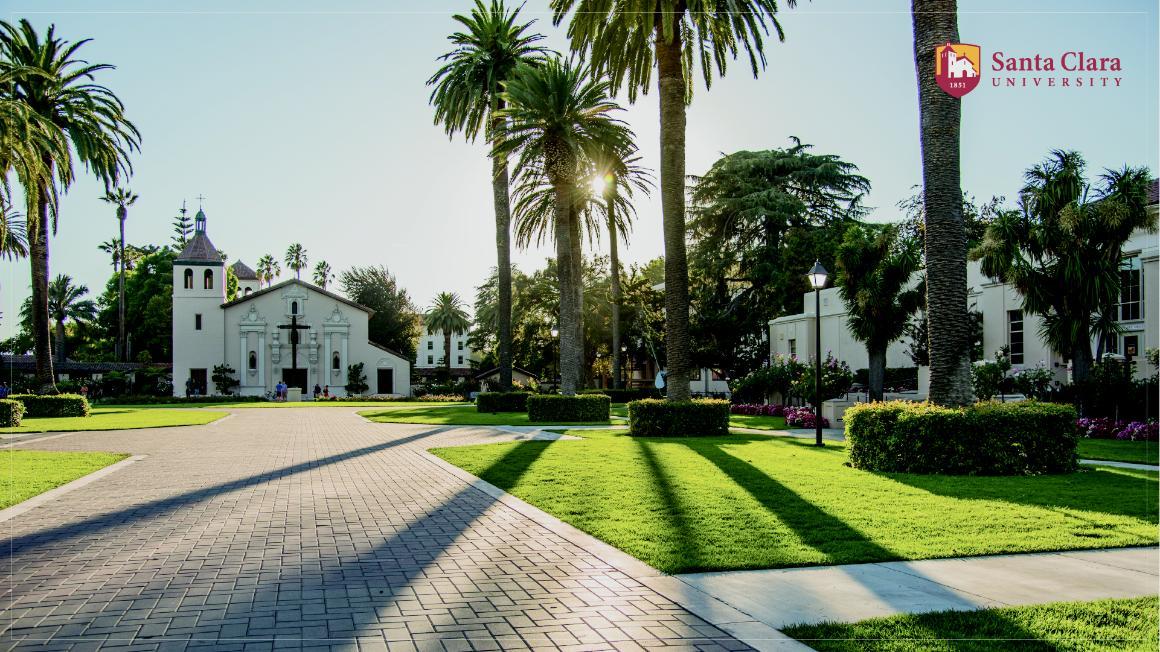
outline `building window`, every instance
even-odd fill
[[[251,294],[253,288],[247,287],[244,289],[244,295],[247,296]]]
[[[458,360],[457,364],[462,366],[464,361],[463,356],[458,356]]]
[[[1124,260],[1121,270],[1121,292],[1119,306],[1119,316],[1121,321],[1136,320],[1141,319],[1141,262],[1138,255]]]
[[[1123,348],[1125,357],[1134,358],[1139,355],[1139,336],[1135,335],[1127,335],[1123,337],[1124,346]]]
[[[213,289],[214,287],[213,274],[212,270],[208,269],[203,272],[203,281],[204,289]]]
[[[1010,352],[1010,360],[1012,364],[1024,364],[1024,333],[1023,312],[1020,310],[1010,310],[1008,313],[1008,344]]]
[[[427,342],[427,350],[433,350],[433,341],[429,340]]]
[[[202,314],[195,314],[195,330],[199,331],[202,330]]]
[[[184,272],[183,276],[184,280],[184,289],[193,289],[193,270],[187,268]]]
[[[291,314],[293,315],[297,315],[298,313],[298,303],[297,301],[293,301],[291,305]]]
[[[427,358],[427,363],[428,365],[432,365],[433,363],[433,357],[432,355],[428,355]]]
[[[702,377],[702,369],[696,369],[692,374],[690,379],[693,381],[700,381]]]
[[[460,351],[464,350],[464,344],[461,340],[457,344],[459,352]]]
[[[257,370],[257,357],[255,351],[250,351],[248,357],[248,366],[249,370]]]
[[[332,355],[332,370],[341,370],[341,362],[339,353],[336,350]]]
[[[796,339],[788,339],[788,351],[789,355],[794,356],[796,355]]]

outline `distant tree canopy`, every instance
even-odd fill
[[[399,287],[395,277],[381,266],[354,267],[340,274],[339,284],[344,294],[350,299],[375,311],[368,324],[368,337],[372,342],[399,352],[407,359],[413,361],[416,353],[416,344],[421,330],[421,321],[407,291]]]
[[[133,359],[142,351],[148,351],[151,361],[170,362],[172,358],[172,265],[178,253],[169,248],[159,248],[141,257],[131,269],[127,269],[125,284],[126,333]],[[101,335],[91,341],[85,354],[93,359],[112,359],[117,330],[117,280],[115,276],[108,281],[99,301],[100,309],[97,320]]]

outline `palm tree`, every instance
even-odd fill
[[[132,191],[124,188],[117,187],[106,191],[101,200],[116,205],[116,213],[119,224],[119,231],[120,235],[118,240],[120,268],[118,273],[119,277],[118,302],[118,337],[116,349],[118,359],[123,361],[126,352],[125,327],[125,222],[127,218],[127,208],[135,203],[138,198]]]
[[[467,332],[470,326],[470,322],[462,301],[458,295],[454,293],[443,292],[438,295],[424,317],[424,325],[429,335],[441,330],[444,338],[444,363],[449,378],[451,367],[451,341],[453,333],[457,335]]]
[[[936,46],[958,42],[957,11],[956,0],[912,0],[914,48],[919,100],[923,182],[923,199],[930,364],[929,401],[939,405],[955,406],[971,404],[975,399],[970,370],[971,337],[967,301],[966,263],[967,251],[960,179],[960,100],[951,96],[938,87],[934,71]]]
[[[503,142],[505,124],[498,112],[503,109],[502,86],[519,64],[537,62],[547,50],[534,44],[543,39],[543,35],[526,33],[533,22],[517,23],[519,9],[509,11],[501,0],[492,0],[486,7],[481,0],[477,0],[470,17],[455,14],[454,19],[467,29],[448,36],[455,49],[439,58],[446,64],[427,81],[428,85],[435,86],[429,101],[435,108],[435,123],[443,125],[450,137],[461,131],[467,139],[473,141],[482,129],[490,143]],[[510,213],[508,165],[506,156],[492,154],[493,199],[496,224],[496,243],[499,279],[498,350],[501,389],[508,390],[512,384],[511,313]]]
[[[27,20],[21,20],[18,26],[0,21],[0,79],[7,75],[11,81],[2,86],[5,99],[22,104],[28,113],[36,115],[37,131],[50,130],[57,134],[34,142],[40,161],[39,172],[32,185],[24,188],[28,200],[29,244],[32,284],[32,318],[37,379],[44,391],[55,392],[51,355],[48,303],[49,265],[48,241],[50,230],[55,233],[58,215],[56,208],[57,185],[66,190],[72,182],[73,155],[109,187],[130,170],[129,153],[138,148],[139,132],[124,114],[124,106],[111,90],[93,82],[95,75],[113,67],[106,64],[90,64],[74,56],[87,40],[70,43],[55,36],[55,26],[50,26],[43,40]],[[61,141],[70,145],[61,149]]]
[[[331,267],[326,261],[318,261],[315,266],[313,272],[313,281],[316,285],[325,290],[334,277]]]
[[[90,291],[85,285],[74,285],[70,276],[58,274],[48,287],[49,307],[49,317],[55,322],[57,363],[63,363],[65,359],[65,322],[70,320],[77,324],[92,321],[97,316],[97,307],[93,301],[82,297]]]
[[[629,101],[635,103],[638,92],[647,91],[655,64],[659,99],[661,157],[660,185],[664,226],[666,333],[669,399],[686,400],[690,399],[691,345],[689,330],[689,285],[686,253],[685,198],[685,151],[686,107],[692,97],[696,62],[700,62],[701,72],[707,89],[715,74],[724,74],[728,62],[744,50],[755,78],[765,63],[763,40],[771,26],[780,40],[785,37],[776,18],[776,0],[551,0],[556,25],[572,10],[576,9],[568,29],[572,50],[588,58],[597,72],[609,74],[614,90],[627,85]]]
[[[269,288],[275,278],[281,274],[281,268],[279,262],[268,254],[263,256],[258,260],[256,270],[260,284],[263,283]]]
[[[284,258],[284,261],[288,268],[294,271],[296,278],[300,279],[300,274],[301,270],[307,267],[308,261],[306,251],[300,243],[294,243],[289,246]]]
[[[837,253],[837,286],[848,311],[847,326],[854,338],[865,343],[868,354],[869,397],[873,402],[882,400],[888,345],[905,334],[911,316],[923,305],[925,291],[921,284],[913,285],[911,278],[921,267],[921,258],[917,241],[900,240],[897,226],[889,225],[855,224],[848,228]]]
[[[632,145],[632,133],[624,122],[609,115],[620,108],[610,97],[610,86],[606,80],[593,78],[586,67],[553,56],[538,65],[521,64],[506,85],[503,97],[508,106],[500,113],[510,119],[506,140],[496,145],[498,153],[519,152],[518,167],[531,183],[537,176],[532,170],[541,170],[553,190],[554,226],[560,294],[560,355],[561,391],[567,395],[574,394],[579,382],[583,351],[582,341],[581,298],[580,222],[576,199],[580,186],[589,184],[581,176],[587,163],[604,151],[627,151]]]
[[[4,199],[0,197],[0,260],[8,260],[13,261],[28,255],[26,227],[23,215],[11,209],[10,205]]]

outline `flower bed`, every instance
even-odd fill
[[[815,416],[812,408],[806,407],[798,407],[790,406],[785,408],[784,415],[787,421],[787,426],[798,428],[816,428]],[[830,424],[829,420],[823,417],[820,424],[824,428],[829,428]]]
[[[774,416],[781,417],[785,416],[786,407],[782,405],[772,404],[738,404],[731,406],[730,410],[731,414],[747,415],[754,416]]]
[[[1160,441],[1160,424],[1153,422],[1132,421],[1128,422],[1116,421],[1110,418],[1103,417],[1101,418],[1083,418],[1077,419],[1076,424],[1082,437],[1097,439],[1112,439],[1130,441]]]

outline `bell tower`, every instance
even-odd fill
[[[205,395],[216,391],[210,380],[213,366],[222,363],[224,359],[224,317],[221,306],[225,301],[225,267],[221,255],[209,239],[206,232],[207,220],[204,210],[200,206],[194,221],[194,233],[173,263],[172,331],[174,396],[184,396],[188,387],[194,393]]]

